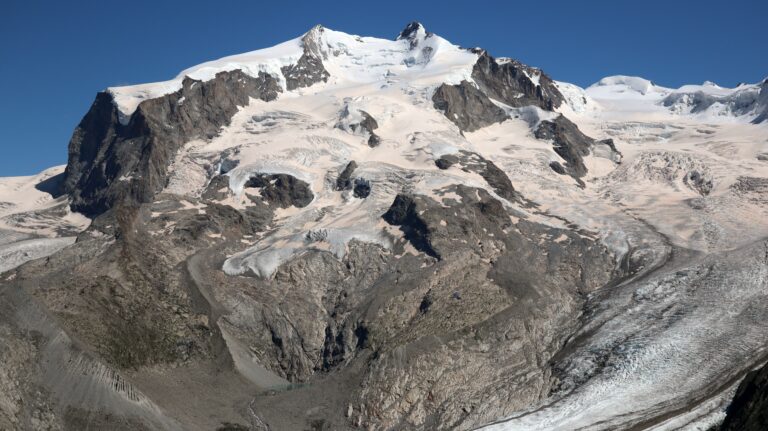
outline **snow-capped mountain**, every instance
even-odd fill
[[[616,103],[632,103],[632,110],[643,104],[650,110],[659,110],[666,109],[675,114],[694,116],[701,121],[751,121],[758,123],[765,121],[768,108],[766,100],[768,79],[760,84],[741,84],[735,88],[724,88],[708,81],[701,85],[685,85],[677,89],[672,89],[659,86],[648,80],[639,77],[611,76],[601,80],[585,90],[586,95],[592,98],[613,102],[612,108],[616,108]]]
[[[746,423],[752,403],[738,387],[745,374],[762,363],[768,342],[768,241],[768,82],[729,89],[710,83],[670,90],[638,77],[610,76],[587,88],[554,80],[540,69],[475,48],[461,48],[412,22],[392,40],[356,36],[318,26],[287,43],[190,67],[169,81],[111,88],[99,93],[70,140],[68,164],[33,177],[0,179],[0,344],[12,347],[0,353],[0,428],[19,429],[476,429],[697,429]],[[753,374],[743,384],[762,381]]]

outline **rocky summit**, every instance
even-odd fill
[[[109,88],[99,93],[70,138],[68,163],[31,177],[0,178],[0,430],[513,430],[768,429],[766,357],[768,339],[768,83],[725,88],[712,83],[669,89],[637,77],[611,76],[585,89],[554,79],[541,70],[478,48],[459,48],[414,21],[391,40],[351,35],[317,26],[298,38],[273,47],[199,64],[164,82]]]

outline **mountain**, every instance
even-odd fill
[[[542,70],[475,48],[461,48],[411,22],[392,40],[355,36],[317,26],[302,36],[276,46],[197,65],[164,82],[111,88],[99,93],[71,137],[67,164],[31,177],[0,179],[0,368],[0,429],[210,430],[383,429],[663,429],[727,427],[745,420],[760,427],[761,389],[762,374],[750,373],[766,361],[768,302],[768,82],[725,89],[711,83],[671,90],[637,77],[611,76],[585,89],[553,79]]]

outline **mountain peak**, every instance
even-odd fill
[[[396,40],[402,40],[404,39],[412,41],[412,42],[429,36],[431,35],[420,22],[416,21],[412,21],[401,31]]]
[[[321,45],[320,41],[322,36],[326,29],[320,23],[314,26],[301,37],[301,43],[303,47],[305,52],[308,52],[319,58],[323,56],[322,54]]]

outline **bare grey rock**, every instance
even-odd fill
[[[412,50],[418,44],[417,38],[419,31],[424,31],[427,36],[429,36],[432,34],[425,30],[422,24],[416,21],[413,21],[406,25],[406,26],[400,33],[397,38],[397,40],[408,40],[411,44]]]
[[[358,125],[361,129],[368,132],[369,136],[367,143],[371,147],[375,147],[379,145],[381,140],[379,136],[373,131],[378,128],[378,124],[374,118],[371,115],[364,111],[360,112],[363,117],[363,121]]]
[[[474,172],[480,175],[497,194],[508,201],[514,201],[520,198],[506,173],[490,160],[484,158],[480,154],[462,150],[456,154],[443,155],[434,162],[441,169],[445,170],[455,165],[467,172]]]
[[[768,366],[763,366],[762,368],[748,373],[739,386],[731,404],[729,405],[726,417],[719,429],[723,431],[760,431],[768,428]]]
[[[363,178],[356,178],[354,182],[353,189],[353,195],[358,198],[366,198],[370,195],[371,191],[371,185],[370,181]]]
[[[374,118],[368,113],[362,110],[350,107],[349,105],[346,105],[341,113],[341,122],[337,124],[338,128],[357,134],[367,136],[367,143],[369,147],[375,147],[379,145],[382,139],[373,131],[378,128],[378,124]],[[361,118],[359,121],[355,120],[349,121],[348,118],[353,116],[353,112],[350,110],[355,110],[357,115],[358,113]]]
[[[551,78],[540,70],[525,65],[515,60],[507,59],[500,61],[489,55],[486,51],[482,50],[472,72],[472,77],[478,84],[481,90],[489,97],[512,107],[537,106],[546,110],[552,111],[563,103],[564,99]],[[537,83],[533,80],[532,76],[538,76]]]
[[[277,204],[280,208],[286,208],[290,206],[303,207],[309,204],[315,198],[309,185],[305,182],[287,174],[258,174],[250,178],[244,185],[245,189],[252,188],[259,188],[261,197],[264,201]]]
[[[553,142],[553,149],[566,163],[566,168],[570,174],[576,178],[586,175],[587,169],[583,161],[583,157],[588,155],[590,147],[593,143],[592,139],[582,133],[574,123],[560,115],[553,121],[542,121],[534,133],[536,138],[550,140]]]
[[[437,88],[432,98],[435,109],[440,111],[463,131],[473,131],[492,124],[502,122],[507,118],[505,111],[496,105],[481,91],[467,81],[463,81],[458,85],[443,84]]]
[[[352,160],[346,165],[337,178],[336,183],[336,191],[350,190],[353,186],[352,175],[357,167],[356,161]]]
[[[326,82],[330,74],[325,68],[322,62],[322,52],[318,44],[317,36],[325,30],[320,26],[316,26],[302,38],[302,44],[304,49],[304,53],[295,64],[287,66],[281,68],[281,71],[286,80],[286,87],[288,91],[300,88],[308,87],[319,82]]]
[[[166,185],[168,167],[179,148],[191,139],[199,138],[206,139],[217,135],[222,126],[227,125],[239,106],[247,105],[251,97],[267,101],[275,99],[280,89],[276,80],[263,72],[256,79],[239,70],[218,73],[214,79],[204,82],[186,78],[179,91],[154,99],[146,100],[140,104],[126,125],[121,124],[111,95],[105,92],[99,93],[89,111],[77,127],[70,142],[64,189],[72,198],[72,209],[93,216],[103,213],[119,202],[147,203]]]
[[[550,168],[557,173],[561,175],[566,175],[567,173],[565,168],[557,161],[551,161],[549,164]]]

